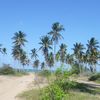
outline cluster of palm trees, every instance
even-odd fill
[[[26,45],[24,44],[28,41],[25,39],[26,35],[22,32],[21,31],[17,32],[14,34],[14,37],[12,37],[13,42],[13,46],[12,53],[13,58],[23,65],[24,68],[24,66],[29,64],[29,58],[28,60],[27,54],[24,50],[23,47]]]
[[[26,38],[26,34],[21,31],[15,33],[13,39],[12,37],[13,43],[12,54],[13,58],[19,62],[19,63],[23,65],[23,66],[28,65],[31,63],[34,68],[39,68],[37,67],[41,66],[41,69],[49,68],[54,67],[56,67],[56,63],[59,62],[61,62],[61,65],[66,64],[71,66],[77,63],[80,73],[84,70],[81,69],[88,68],[91,72],[95,72],[96,70],[96,64],[97,66],[99,59],[100,61],[100,45],[98,41],[93,37],[87,42],[86,47],[81,43],[75,43],[73,49],[72,47],[73,53],[71,54],[67,53],[67,45],[63,43],[59,46],[59,50],[57,52],[56,50],[56,46],[57,46],[60,39],[63,39],[61,32],[65,31],[64,30],[63,25],[62,26],[59,22],[55,22],[57,23],[52,24],[52,27],[50,32],[40,38],[40,43],[39,41],[40,48],[38,49],[34,48],[32,49],[30,54],[31,56],[31,60],[29,60],[28,55],[24,49],[26,41],[27,42]],[[38,51],[42,51],[42,55],[44,56],[44,61],[40,63],[38,53]],[[1,49],[0,47],[0,52],[6,52],[6,50],[5,48]],[[0,46],[1,48],[1,44]]]
[[[59,40],[63,38],[60,32],[62,32],[64,30],[63,25],[59,25],[61,24],[57,22],[52,25],[52,29],[47,35],[43,36],[40,39],[40,43],[39,41],[40,46],[39,50],[41,50],[44,56],[45,62],[42,62],[41,64],[41,68],[50,67],[50,68],[52,67],[56,67],[56,63],[59,62],[61,62],[61,64],[73,65],[77,63],[80,73],[84,70],[82,69],[88,68],[91,72],[95,72],[96,70],[96,66],[98,62],[99,58],[100,60],[100,54],[99,43],[93,36],[89,41],[88,39],[88,43],[85,45],[87,46],[86,49],[82,43],[75,43],[73,49],[72,47],[73,52],[72,54],[68,54],[67,51],[67,45],[63,43],[61,44],[59,49],[56,54],[56,45],[57,45]]]

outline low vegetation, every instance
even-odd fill
[[[54,74],[55,76],[53,77],[55,77],[53,81],[52,82],[49,77],[48,80],[49,78],[48,86],[42,88],[34,89],[27,91],[26,91],[23,93],[17,96],[23,100],[99,100],[100,98],[99,99],[100,88],[95,88],[91,86],[81,83],[75,82],[70,80],[69,78],[72,74],[71,72],[63,70],[63,68],[59,68]],[[42,72],[41,71],[42,75],[46,74],[46,76],[50,76],[50,72],[49,74],[46,70],[47,73],[43,73],[46,71]],[[38,84],[39,86],[39,83]]]
[[[56,52],[56,47],[59,43],[59,40],[64,38],[63,37],[61,33],[65,30],[63,26],[58,22],[54,22],[56,23],[53,23],[49,32],[45,35],[40,37],[39,46],[39,48],[34,48],[31,50],[30,57],[28,54],[25,50],[24,48],[27,42],[26,35],[24,32],[20,31],[16,32],[12,38],[12,45],[13,43],[12,50],[12,57],[17,61],[24,67],[24,66],[28,66],[30,65],[38,71],[38,68],[42,67],[41,68],[42,71],[40,73],[36,74],[35,80],[38,87],[38,89],[37,90],[33,90],[35,89],[23,93],[20,97],[24,97],[24,99],[29,100],[74,100],[72,99],[81,100],[98,100],[98,98],[94,96],[90,96],[98,93],[98,90],[85,84],[78,83],[72,80],[70,80],[70,77],[72,77],[72,75],[80,75],[84,73],[84,72],[96,73],[96,64],[97,66],[99,59],[100,61],[100,45],[98,41],[94,38],[96,37],[92,37],[87,41],[86,45],[82,44],[81,42],[77,42],[73,44],[73,49],[72,47],[73,52],[69,54],[67,50],[67,44],[63,43],[60,44]],[[17,70],[17,71],[10,66],[7,65],[6,68],[4,65],[0,70],[0,74],[7,75],[25,75],[26,73],[20,70]],[[48,86],[41,88],[40,87],[40,82],[37,77],[42,77],[46,79],[47,83]],[[100,74],[95,74],[88,79],[91,81],[96,81],[100,80]],[[56,70],[56,72],[52,74],[51,70],[53,66],[55,70],[57,66],[55,65],[59,64],[60,68]],[[4,49],[1,47],[0,53],[5,54],[6,49]],[[70,71],[68,71],[62,67],[67,66],[69,70]],[[38,56],[41,54],[37,54],[41,52],[37,52],[39,51],[43,52],[42,53],[41,57]],[[41,63],[41,59],[38,59],[42,57],[42,61]],[[80,95],[76,95],[79,94],[80,92]],[[75,93],[73,92],[74,90],[75,92]],[[31,55],[31,60],[30,58]]]
[[[100,83],[100,73],[97,73],[93,74],[90,78],[89,76],[89,81],[94,81]]]
[[[19,76],[26,75],[29,74],[21,70],[17,70],[13,68],[8,64],[3,64],[3,65],[0,69],[0,75],[8,75]]]

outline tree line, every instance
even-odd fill
[[[84,70],[88,70],[87,69],[92,72],[96,72],[96,66],[98,63],[100,59],[100,45],[98,41],[98,40],[95,39],[95,37],[90,38],[87,42],[86,47],[80,42],[81,43],[77,43],[77,41],[73,46],[72,51],[73,49],[73,53],[71,54],[67,53],[67,45],[63,43],[60,44],[59,49],[60,50],[56,50],[56,46],[57,46],[59,41],[62,39],[64,39],[62,35],[62,32],[66,29],[64,29],[63,25],[62,25],[58,22],[52,24],[51,30],[46,34],[47,35],[41,36],[40,41],[39,43],[40,47],[39,49],[34,48],[30,51],[31,59],[31,60],[29,59],[28,54],[24,49],[24,48],[26,44],[24,43],[28,42],[26,38],[26,34],[24,32],[20,31],[16,32],[12,38],[11,38],[13,42],[11,43],[13,44],[12,51],[12,57],[20,63],[23,67],[30,64],[31,63],[34,68],[39,68],[37,67],[41,66],[41,69],[51,68],[52,67],[56,67],[56,63],[59,62],[61,62],[62,67],[65,64],[69,65],[73,68],[77,67],[76,68],[78,69],[78,73],[80,73]],[[44,57],[44,61],[42,62],[40,62],[39,58],[38,51],[42,51],[42,53]],[[6,54],[6,48],[3,48],[1,44],[0,45],[0,52],[4,54]]]

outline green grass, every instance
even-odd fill
[[[68,95],[66,99],[64,100],[100,100],[99,96],[95,95],[87,94],[89,93],[76,92],[72,92],[72,94]]]
[[[99,95],[93,95],[88,93],[78,92],[71,92],[71,93],[67,95],[67,97],[63,100],[100,100],[100,99]],[[39,93],[40,94],[39,90],[35,89],[31,89],[33,90],[29,90],[22,93],[17,96],[19,98],[21,99],[19,100],[39,100],[39,95],[40,97]]]
[[[33,90],[29,90],[22,93],[17,96],[19,98],[22,100],[39,100],[39,93],[40,93],[38,89],[31,89]]]

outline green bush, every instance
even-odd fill
[[[89,78],[89,81],[93,81],[100,80],[100,73],[97,73],[93,75]]]
[[[50,83],[49,86],[48,86],[43,90],[42,91],[42,100],[64,100],[64,98],[70,93],[68,93],[71,88],[75,86],[74,82],[75,84],[75,82],[69,80],[69,75],[70,77],[71,73],[67,71],[62,68],[58,68],[55,73],[56,78],[51,85]]]
[[[10,74],[11,75],[15,73],[15,70],[8,64],[4,64],[3,67],[0,68],[0,74],[2,75],[6,75]]]
[[[17,70],[13,68],[8,64],[3,64],[3,65],[0,69],[0,75],[11,75],[18,76],[27,75],[28,73],[23,70]]]
[[[42,90],[41,100],[61,100],[66,96],[63,90],[56,84],[51,84],[51,85]]]
[[[40,71],[38,75],[45,77],[49,77],[51,74],[52,73],[48,70],[42,70],[41,73]]]

